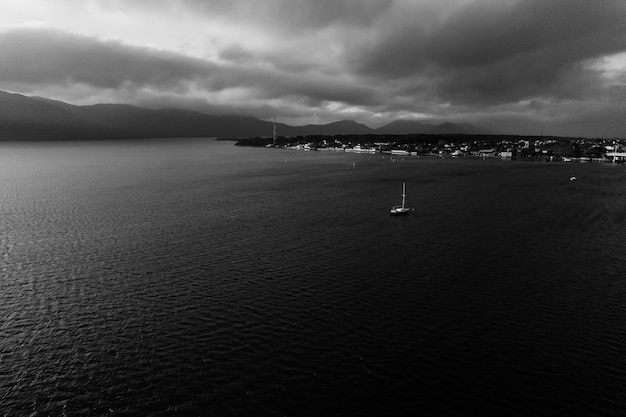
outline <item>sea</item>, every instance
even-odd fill
[[[503,416],[623,416],[626,411],[626,166],[617,164],[373,155],[234,146],[233,142],[200,138],[114,141],[0,143],[0,414],[4,416]],[[400,202],[404,181],[410,215],[391,217],[388,210]]]

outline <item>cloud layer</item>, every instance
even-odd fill
[[[376,126],[400,117],[474,122],[503,133],[534,134],[533,128],[551,134],[625,136],[626,124],[617,116],[626,110],[626,4],[621,0],[342,0],[201,1],[197,0],[116,0],[84,2],[68,16],[69,2],[59,1],[58,13],[32,2],[29,10],[44,10],[45,14],[32,16],[27,7],[6,10],[0,20],[0,82],[4,89],[86,104],[102,101],[131,103],[154,107],[176,106],[218,113],[243,113],[266,119],[277,113],[283,121],[295,123],[325,122],[349,118]]]

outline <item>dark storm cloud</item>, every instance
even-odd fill
[[[37,84],[72,83],[82,83],[101,88],[117,88],[130,84],[134,86],[154,86],[174,88],[180,85],[181,80],[188,80],[209,74],[213,68],[203,61],[166,52],[124,45],[118,42],[104,42],[89,37],[70,34],[58,31],[35,29],[23,29],[0,34],[0,80],[5,81]]]
[[[172,7],[176,5],[180,8],[194,11],[213,18],[222,16],[239,21],[244,21],[250,25],[258,25],[268,31],[304,31],[317,30],[334,24],[361,25],[369,25],[392,6],[394,0],[246,0],[180,0],[176,1],[166,0],[143,0],[139,1],[119,0],[108,1],[109,7],[116,8],[123,4],[130,3],[139,8],[144,8],[148,7],[160,10],[165,6]]]
[[[336,101],[356,105],[374,104],[380,98],[374,89],[344,81],[339,77],[329,77],[323,74],[313,72],[292,74],[274,71],[270,69],[246,68],[232,68],[228,71],[221,71],[216,75],[206,78],[202,83],[208,90],[217,91],[229,88],[248,88],[254,91],[251,94],[258,98],[278,98],[290,96],[295,97],[304,97],[312,104],[319,104],[325,101]]]
[[[437,39],[439,44],[430,43],[426,53],[436,62],[445,66],[485,66],[515,57],[524,56],[542,51],[548,56],[556,50],[567,50],[554,58],[561,62],[574,61],[617,50],[624,47],[626,28],[624,21],[626,8],[624,2],[620,0],[591,1],[587,0],[520,0],[513,2],[509,1],[495,2],[478,1],[463,7],[432,35],[432,40]]]
[[[246,49],[239,45],[235,45],[221,51],[220,58],[236,67],[236,71],[223,73],[215,80],[231,85],[235,84],[253,86],[265,89],[268,97],[289,95],[304,96],[319,103],[325,100],[334,101],[340,101],[350,104],[371,105],[381,98],[374,87],[346,81],[345,76],[339,69],[330,69],[321,65],[317,65],[306,57],[285,55],[273,52],[258,52]],[[262,64],[260,70],[257,64]]]
[[[558,63],[559,50],[549,56],[533,56],[522,59],[514,59],[487,66],[474,66],[457,69],[450,69],[433,78],[437,96],[443,99],[461,104],[466,103],[477,105],[484,105],[513,102],[538,97],[560,100],[573,99],[581,99],[591,95],[603,94],[604,82],[598,72],[591,69],[582,62]]]
[[[51,91],[57,99],[73,97],[85,103],[99,100],[177,106],[215,112],[241,112],[262,117],[277,113],[305,123],[351,118],[379,123],[402,117],[479,121],[500,120],[499,126],[523,126],[536,121],[555,127],[581,120],[599,127],[603,114],[620,114],[626,81],[626,1],[622,0],[139,0],[95,0],[76,10],[97,27],[94,31],[66,20],[54,27],[72,30],[12,29],[5,25],[0,34],[0,80],[5,88],[42,95]],[[165,50],[136,45],[157,44]],[[56,25],[53,16],[41,24]],[[120,41],[103,41],[110,36]]]
[[[78,83],[106,89],[129,89],[147,87],[164,92],[182,92],[191,87],[203,89],[208,92],[217,92],[228,89],[248,89],[255,97],[276,98],[287,96],[303,96],[317,103],[327,100],[333,100],[356,104],[374,101],[374,94],[370,89],[353,85],[342,80],[313,71],[304,74],[300,72],[292,73],[278,71],[273,68],[252,65],[253,56],[249,65],[218,64],[169,52],[131,46],[116,42],[108,42],[89,37],[42,29],[23,29],[0,34],[0,81],[17,83],[47,85],[58,84],[72,85]]]
[[[153,96],[149,94],[144,94],[133,100],[132,104],[142,107],[151,108],[178,108],[203,112],[214,115],[244,115],[268,119],[274,115],[278,114],[281,121],[291,118],[298,119],[301,115],[302,107],[309,107],[318,104],[316,100],[311,100],[305,97],[298,97],[284,103],[278,104],[271,104],[267,101],[254,102],[250,101],[246,101],[238,103],[229,103],[225,102],[213,103],[209,103],[205,100],[201,98],[191,98],[184,96]]]
[[[584,0],[541,0],[495,1],[480,0],[466,3],[445,18],[433,24],[433,20],[424,18],[416,11],[414,18],[402,18],[393,30],[383,30],[380,37],[369,44],[360,44],[351,55],[352,68],[360,73],[378,77],[402,78],[420,74],[432,78],[431,93],[437,95],[443,100],[507,101],[521,99],[538,94],[561,94],[564,81],[575,79],[579,82],[573,89],[585,88],[585,83],[597,84],[597,74],[590,72],[582,73],[582,66],[586,60],[626,50],[626,3],[621,0],[592,1]]]

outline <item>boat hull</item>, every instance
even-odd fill
[[[394,208],[390,210],[390,215],[392,216],[396,216],[407,215],[410,211],[412,209],[406,208]]]

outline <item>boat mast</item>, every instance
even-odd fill
[[[273,133],[273,144],[276,145],[277,143],[276,123],[276,116],[274,115]]]
[[[405,184],[403,181],[402,201],[402,209],[406,208],[405,207],[405,199],[406,195],[405,188]]]

